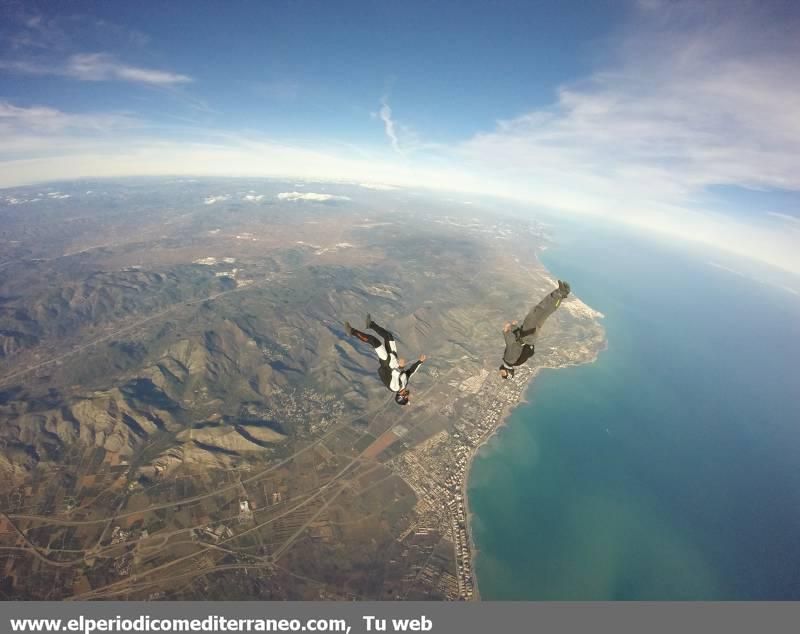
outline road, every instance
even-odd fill
[[[152,506],[136,510],[88,520],[71,520],[38,515],[18,514],[8,514],[8,518],[36,521],[65,526],[76,526],[96,524],[128,517],[139,514],[195,503],[237,488],[243,485],[257,480],[287,464],[299,456],[322,442],[328,437],[352,422],[364,416],[360,414],[334,425],[318,439],[284,459],[252,476],[214,490],[204,494]],[[373,417],[392,402],[394,398],[389,398],[374,410],[365,416]]]

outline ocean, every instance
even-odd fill
[[[568,280],[579,297],[604,314],[609,346],[594,364],[541,372],[526,393],[529,402],[519,406],[473,461],[468,487],[479,589],[483,600],[657,600],[800,599],[800,371],[800,297],[737,273],[738,262],[726,256],[653,240],[641,235],[573,222],[560,224],[554,231],[555,245],[541,257],[554,276]]]

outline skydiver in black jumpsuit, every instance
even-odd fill
[[[426,359],[425,355],[420,356],[419,360],[414,363],[408,368],[404,368],[405,360],[398,358],[396,342],[392,333],[373,322],[370,315],[366,317],[366,328],[374,331],[382,337],[383,341],[373,335],[352,328],[348,321],[344,325],[347,333],[373,346],[380,361],[378,373],[384,385],[395,394],[395,402],[400,405],[406,405],[409,401],[410,391],[407,386],[410,378],[418,368]]]

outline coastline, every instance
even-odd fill
[[[470,454],[467,462],[461,487],[462,498],[464,502],[470,558],[470,564],[474,586],[473,601],[481,601],[479,578],[476,565],[478,552],[472,529],[472,514],[469,503],[468,486],[472,464],[477,455],[489,441],[504,427],[508,424],[508,419],[520,406],[531,403],[527,396],[541,370],[546,369],[556,370],[595,363],[598,359],[601,352],[605,351],[609,345],[605,339],[602,347],[595,350],[590,359],[576,363],[566,363],[554,366],[537,366],[531,370],[525,381],[524,387],[520,391],[520,398],[516,402],[505,405],[500,415],[498,423],[492,429],[488,430]]]
[[[471,468],[474,459],[488,441],[501,429],[507,424],[507,420],[518,407],[528,402],[524,394],[531,388],[542,367],[536,367],[528,378],[522,391],[523,397],[514,404],[507,404],[501,413],[499,422],[493,429],[488,431],[472,451],[468,459],[462,484],[462,497],[464,501],[472,574],[474,582],[474,593],[472,601],[481,601],[479,579],[477,574],[476,565],[478,550],[475,542],[471,525],[472,521],[472,514],[469,503],[468,486]]]

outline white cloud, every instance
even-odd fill
[[[293,201],[302,200],[318,202],[322,202],[340,200],[350,200],[350,198],[346,196],[342,196],[309,192],[304,193],[296,192],[284,192],[278,194],[277,199],[282,200]]]
[[[46,181],[101,177],[167,175],[191,177],[208,176],[266,176],[293,180],[299,178],[317,182],[391,182],[406,186],[443,188],[472,191],[480,179],[459,170],[394,161],[385,156],[372,156],[368,159],[349,157],[328,149],[291,146],[257,138],[252,134],[243,136],[205,131],[203,140],[176,141],[154,136],[148,131],[119,129],[115,134],[89,134],[89,129],[75,129],[31,138],[24,132],[16,132],[7,139],[0,135],[0,187],[9,187]],[[7,146],[14,146],[15,151],[3,151]]]
[[[422,152],[435,152],[447,150],[442,144],[422,140],[414,129],[397,121],[393,116],[393,112],[385,96],[381,101],[381,107],[378,113],[372,113],[373,117],[379,118],[383,123],[385,133],[394,152],[405,157],[412,155],[418,155]]]
[[[28,159],[57,155],[73,155],[92,150],[100,145],[107,147],[112,136],[115,142],[120,135],[128,135],[141,128],[142,123],[133,117],[123,113],[68,113],[49,107],[37,105],[22,108],[5,101],[0,101],[0,166],[3,158]],[[45,172],[38,180],[46,180],[52,177]]]
[[[782,221],[790,223],[800,227],[800,217],[798,217],[783,213],[769,211],[771,212],[767,212],[768,215],[777,218]]]
[[[400,147],[399,141],[395,127],[395,123],[392,118],[392,112],[391,108],[388,104],[388,102],[384,97],[379,113],[379,117],[383,121],[385,132],[390,141],[392,148],[398,153],[402,153]]]
[[[116,61],[113,56],[103,53],[93,53],[91,54],[78,54],[71,57],[66,65],[65,74],[74,78],[89,81],[103,81],[116,80],[157,85],[171,85],[192,82],[191,78],[185,75],[166,71],[132,66]]]
[[[361,183],[359,186],[366,189],[382,191],[391,191],[401,189],[397,187],[390,185],[375,183],[371,184],[369,183]]]
[[[204,205],[210,205],[218,203],[216,202],[221,202],[229,199],[231,197],[228,195],[215,195],[217,196],[212,195],[205,198],[204,201]]]
[[[754,274],[741,271],[724,265],[714,261],[709,261],[708,264],[713,267],[726,272],[748,280],[757,284],[781,289],[794,295],[800,296],[800,291],[797,289],[785,284],[779,284],[763,278],[765,277]]]
[[[458,157],[493,183],[504,183],[512,195],[553,208],[593,214],[692,240],[699,240],[800,273],[800,257],[772,233],[705,210],[703,200],[709,187],[723,185],[747,188],[800,190],[800,64],[800,40],[792,36],[798,30],[762,14],[760,4],[666,3],[647,2],[637,20],[620,39],[612,57],[618,62],[582,81],[560,87],[555,104],[498,123],[494,130],[473,137],[455,149]]]
[[[67,130],[81,130],[108,131],[139,126],[139,122],[134,118],[125,114],[103,113],[92,113],[74,114],[43,106],[20,107],[14,105],[7,101],[0,101],[0,130],[8,134],[17,134],[27,131],[34,131],[38,133],[61,132]]]
[[[53,62],[48,63],[32,60],[0,60],[0,69],[23,74],[60,76],[85,81],[122,81],[160,86],[168,86],[188,83],[194,80],[189,76],[168,71],[134,66],[120,62],[112,55],[105,53],[81,53],[70,56],[65,63]]]
[[[265,198],[265,195],[261,194],[258,195],[254,194],[247,194],[243,196],[243,200],[250,202],[259,202]]]

